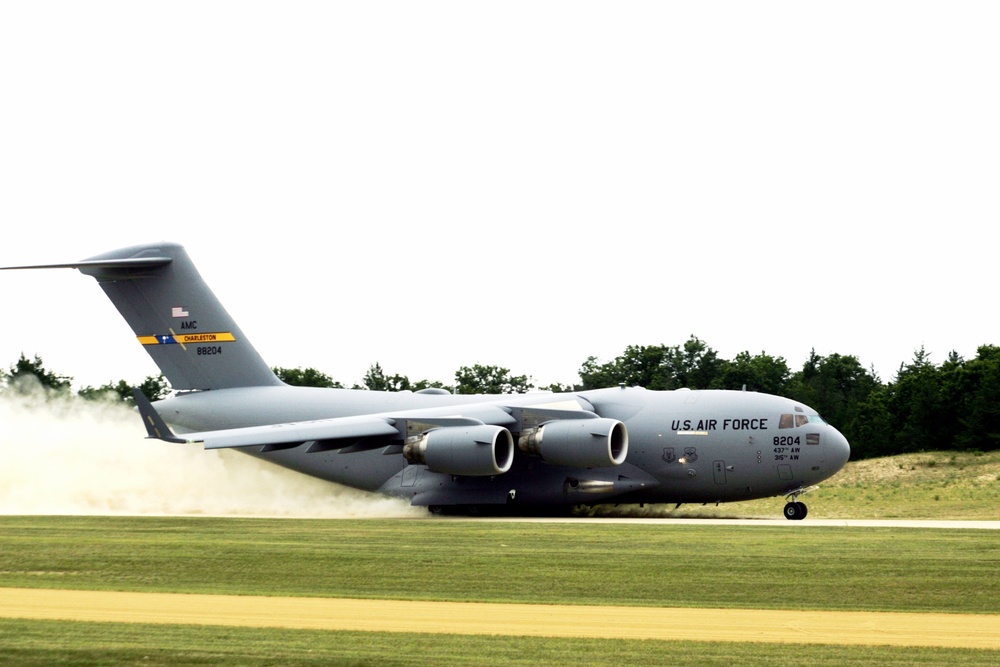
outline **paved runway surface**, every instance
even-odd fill
[[[529,522],[602,523],[613,523],[639,525],[661,525],[665,527],[672,527],[680,525],[730,525],[798,528],[807,527],[851,527],[896,528],[953,529],[1000,530],[1000,521],[976,520],[963,521],[945,520],[909,520],[897,519],[893,520],[823,519],[808,519],[801,521],[790,521],[782,518],[768,519],[737,519],[650,517],[540,517],[536,518],[516,517],[433,517],[432,520],[447,520]]]
[[[347,599],[234,596],[0,588],[0,617],[131,623],[179,624],[396,632],[713,641],[856,645],[885,645],[989,649],[1000,650],[1000,615],[794,611],[462,603]]]

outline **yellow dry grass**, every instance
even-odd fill
[[[205,625],[429,633],[712,641],[1000,649],[1000,615],[709,609],[469,603],[414,601],[207,595],[2,588],[0,592],[0,617],[131,623]]]

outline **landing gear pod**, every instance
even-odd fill
[[[411,463],[424,464],[431,470],[446,474],[470,476],[489,476],[506,473],[513,463],[513,437],[506,428],[490,425],[456,426],[437,428],[422,434],[404,446],[403,456]]]
[[[519,440],[519,448],[526,453],[540,458],[553,465],[587,468],[594,468],[620,465],[626,459],[628,448],[628,437],[625,425],[620,421],[604,418],[591,419],[571,419],[548,422],[535,429],[523,432]]]

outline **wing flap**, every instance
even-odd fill
[[[352,441],[362,438],[382,436],[398,436],[398,431],[389,418],[369,416],[359,416],[320,420],[308,422],[297,422],[187,434],[183,436],[189,442],[202,442],[205,449],[219,449],[258,446],[271,446],[312,441],[344,441],[345,446]]]

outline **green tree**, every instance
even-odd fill
[[[961,368],[953,368],[947,363],[942,366],[942,375],[946,376],[942,383],[942,394],[951,398],[959,397],[959,403],[955,411],[955,446],[962,449],[990,451],[1000,448],[1000,346],[985,345],[978,348],[976,358],[962,364]]]
[[[890,408],[891,390],[884,385],[878,384],[867,397],[860,401],[857,407],[856,419],[850,430],[844,433],[851,445],[851,458],[855,460],[892,455],[895,444],[895,419]]]
[[[710,387],[716,382],[724,361],[719,359],[716,351],[709,347],[706,343],[692,334],[681,348],[674,348],[673,356],[673,368],[676,387],[685,387],[693,389],[706,389]]]
[[[973,369],[975,365],[966,362],[954,349],[949,354],[946,360],[937,369],[938,396],[936,414],[940,430],[939,437],[943,439],[940,449],[965,448],[962,442],[964,434],[963,421],[966,417],[970,398],[977,391],[979,379]]]
[[[374,363],[368,370],[363,380],[364,388],[375,391],[389,391],[396,392],[410,390],[413,388],[408,378],[397,374],[390,376],[386,375],[379,363]]]
[[[116,383],[108,383],[97,388],[88,386],[80,390],[77,394],[86,400],[99,400],[111,398],[113,400],[132,405],[134,404],[133,385],[124,380],[120,380]],[[169,384],[163,374],[155,376],[148,376],[138,387],[143,394],[151,401],[156,401],[167,397],[171,391]]]
[[[914,353],[913,360],[908,364],[902,364],[889,388],[889,407],[894,419],[894,439],[892,454],[949,449],[953,443],[953,430],[942,422],[943,410],[940,388],[941,376],[939,371],[930,360],[929,354],[922,348]]]
[[[664,371],[664,361],[669,351],[663,346],[643,346],[629,345],[622,354],[610,362],[599,364],[596,358],[592,356],[585,361],[580,371],[580,378],[585,389],[592,389],[616,386],[622,384],[629,386],[641,386],[652,389],[661,388],[675,388],[663,386],[672,382],[672,377]]]
[[[333,380],[330,376],[315,369],[311,368],[290,368],[274,367],[272,370],[279,379],[284,383],[295,386],[302,386],[336,388],[343,388],[342,384]]]
[[[486,366],[477,364],[471,367],[463,366],[455,373],[456,383],[456,394],[500,394],[525,393],[531,388],[530,379],[526,375],[511,376],[509,369],[493,366]]]
[[[411,387],[412,391],[418,391],[426,389],[444,389],[450,392],[452,388],[439,381],[432,381],[424,379],[412,383]]]
[[[22,353],[16,363],[10,366],[8,372],[0,372],[4,381],[5,388],[20,394],[29,394],[40,388],[49,394],[68,394],[73,377],[59,375],[45,368],[43,361],[37,353],[31,361]]]
[[[552,384],[538,388],[544,391],[549,391],[555,393],[569,393],[581,391],[581,386],[565,385],[558,383],[552,383]]]
[[[784,395],[790,374],[790,370],[785,360],[781,357],[773,357],[762,352],[752,357],[747,350],[738,354],[733,361],[722,360],[712,388],[731,389],[739,389],[745,386],[748,390],[779,395]]]
[[[685,387],[694,389],[710,387],[716,381],[722,367],[722,362],[715,351],[693,334],[682,346],[628,346],[622,354],[611,362],[600,364],[595,357],[589,357],[579,371],[583,389],[593,389],[620,385],[644,387],[653,390],[670,390]]]
[[[850,439],[859,406],[875,388],[878,383],[877,378],[862,366],[857,358],[851,355],[832,354],[825,357],[816,354],[814,349],[800,372],[793,374],[788,384],[788,396],[806,404],[815,409]]]

